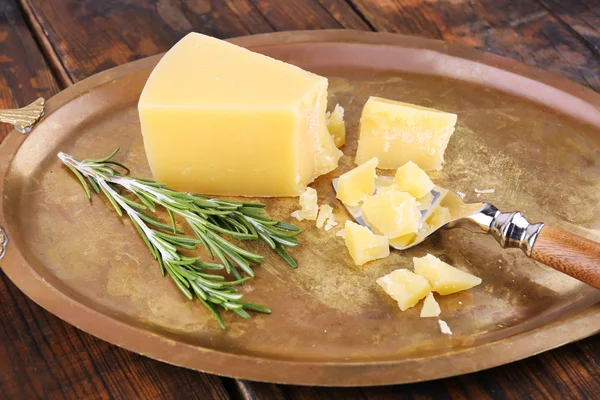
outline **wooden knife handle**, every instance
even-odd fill
[[[600,289],[600,243],[590,240],[564,230],[545,225],[540,231],[534,244],[531,254],[531,258],[548,266],[564,273],[592,286]]]

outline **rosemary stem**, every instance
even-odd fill
[[[125,176],[112,166],[123,168],[128,174],[127,167],[111,159],[117,154],[118,148],[106,158],[79,160],[61,151],[57,156],[76,176],[90,199],[92,192],[105,195],[118,214],[128,216],[161,268],[163,276],[167,273],[180,290],[190,299],[195,295],[224,328],[224,324],[216,308],[233,311],[238,315],[248,319],[249,315],[244,309],[269,313],[268,308],[243,302],[235,287],[250,278],[242,279],[236,267],[241,269],[251,277],[253,273],[249,263],[260,264],[262,257],[232,243],[220,234],[243,240],[260,238],[268,243],[277,241],[276,251],[290,266],[295,267],[295,262],[283,249],[282,244],[293,248],[297,243],[298,229],[291,225],[269,219],[262,209],[264,205],[257,203],[240,203],[219,200],[204,196],[170,190],[163,184],[149,180]],[[217,257],[222,264],[204,262],[198,257],[187,257],[181,250],[195,250],[198,244],[202,244],[212,258]],[[174,214],[181,216],[195,233],[196,237],[184,236],[184,232],[177,228]],[[156,206],[162,206],[169,214],[171,225],[167,224],[147,213],[156,211]],[[225,282],[224,277],[203,272],[207,270],[223,268],[233,274],[237,280]],[[133,200],[124,196],[121,187],[138,198]]]

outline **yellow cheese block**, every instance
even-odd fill
[[[429,293],[425,299],[421,310],[420,317],[423,318],[436,317],[440,315],[441,311],[440,307],[434,297],[433,293]]]
[[[409,193],[416,198],[420,198],[428,194],[434,188],[434,184],[429,177],[426,172],[421,169],[418,165],[411,161],[409,161],[398,169],[395,175],[394,182],[399,188],[401,190]]]
[[[450,212],[449,208],[440,206],[434,210],[428,219],[429,225],[434,229],[435,229],[443,225],[452,220],[451,212]]]
[[[376,280],[376,281],[390,297],[397,301],[399,308],[403,311],[416,305],[418,301],[427,296],[431,291],[430,285],[426,279],[406,269],[398,269],[386,275]]]
[[[395,238],[417,232],[419,228],[421,215],[418,206],[417,200],[408,193],[393,189],[395,185],[378,191],[375,195],[367,197],[362,206],[363,217],[367,223],[374,231],[383,235],[389,238]]]
[[[442,166],[444,153],[451,135],[453,134],[457,116],[453,114],[419,106],[371,96],[364,107],[361,115],[359,141],[355,163],[360,164],[373,157],[379,158],[379,168],[388,169],[395,169],[400,167],[411,160],[424,170],[439,170]]]
[[[345,144],[346,134],[344,119],[344,109],[337,103],[332,113],[327,113],[327,127],[330,134],[333,137],[335,145],[339,148]]]
[[[370,261],[386,257],[390,254],[388,239],[387,237],[376,235],[369,229],[351,221],[346,221],[344,232],[345,242],[349,252],[356,265],[363,265]]]
[[[315,178],[336,168],[342,154],[336,147],[326,128],[327,79],[294,66],[205,35],[190,33],[167,52],[152,72],[142,92],[138,106],[146,154],[155,179],[164,182],[174,189],[209,194],[259,196],[299,196]]]
[[[294,217],[300,221],[305,220],[313,220],[317,219],[318,209],[319,211],[318,202],[317,190],[309,187],[300,195],[299,202],[301,209],[296,211],[292,212],[291,216]]]
[[[360,165],[352,170],[345,173],[339,177],[336,197],[348,206],[356,206],[368,196],[372,195],[375,191],[376,169],[378,162],[378,158],[373,158]]]
[[[450,294],[471,288],[480,284],[482,280],[475,276],[460,270],[440,260],[431,254],[427,254],[426,256],[413,259],[414,267],[415,272],[428,280],[431,286],[432,290],[442,295]]]
[[[330,205],[326,204],[320,206],[318,215],[316,223],[317,228],[322,228],[325,224],[325,222],[329,220],[332,217],[333,213],[333,209]]]

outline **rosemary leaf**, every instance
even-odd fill
[[[172,211],[168,209],[167,210],[172,226],[173,230],[173,233],[179,233],[177,227],[174,215]]]
[[[78,170],[73,167],[69,165],[66,166],[76,175],[76,176],[80,182],[85,191],[86,194],[89,200],[90,199],[91,201],[91,192],[89,187],[83,176]]]
[[[218,312],[214,309],[210,303],[208,303],[208,299],[204,300],[205,299],[200,298],[200,300],[209,310],[222,328],[225,329],[225,325],[223,321]]]
[[[275,250],[293,269],[297,268],[297,264],[296,262],[287,252],[284,247],[278,244],[277,246],[276,244]]]
[[[119,194],[116,195],[123,201],[129,205],[139,210],[144,210],[148,208],[145,205],[138,203],[123,196]]]
[[[109,194],[104,186],[102,184],[100,185],[99,185],[101,190],[105,195],[119,216],[123,216],[123,212],[122,212],[121,208],[117,202],[114,197]],[[116,192],[115,195],[119,195]]]
[[[275,250],[276,249],[276,245],[274,241],[269,235],[265,234],[263,230],[257,231],[257,232],[260,238],[268,244],[271,248]]]
[[[154,202],[148,198],[148,197],[143,194],[139,193],[140,194],[136,194],[138,198],[147,208],[153,212],[157,211],[156,210],[154,204]]]
[[[84,159],[83,162],[86,163],[103,163],[112,159],[120,150],[120,149],[118,146],[114,151],[107,156],[103,158],[97,159]]]
[[[279,221],[274,225],[275,227],[290,231],[295,231],[299,233],[300,233],[300,228],[294,225]]]
[[[250,315],[243,309],[239,309],[235,310],[232,310],[241,317],[247,319],[251,318],[250,317]]]
[[[244,309],[246,309],[263,313],[270,314],[271,314],[271,310],[269,308],[258,305],[253,304],[244,302],[240,302],[244,307]]]
[[[200,269],[203,270],[220,270],[224,268],[223,265],[204,261],[199,261],[193,264],[196,266]],[[224,279],[223,277],[220,278]]]
[[[153,217],[145,213],[141,212],[137,214],[139,215],[139,217],[146,222],[160,229],[171,231],[173,231],[173,233],[180,234],[184,234],[184,230],[183,232],[182,230],[175,228],[175,231],[171,225],[168,225],[159,221]]]
[[[93,177],[89,176],[87,176],[88,181],[92,187],[94,191],[98,194],[101,194],[101,191],[98,185]]]
[[[115,165],[123,169],[127,173],[131,172],[130,171],[129,168],[122,164],[111,160],[107,160],[102,163],[106,164],[110,164]]]

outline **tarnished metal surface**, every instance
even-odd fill
[[[251,248],[266,255],[265,263],[256,269],[257,277],[245,286],[246,299],[272,307],[273,315],[255,315],[248,321],[226,314],[227,330],[222,331],[200,303],[186,301],[175,286],[160,275],[158,267],[129,223],[118,218],[100,197],[89,203],[74,177],[61,165],[56,155],[60,150],[78,157],[97,157],[120,147],[119,160],[131,167],[134,175],[149,177],[136,108],[139,94],[158,56],[109,70],[80,83],[49,100],[46,116],[28,137],[12,134],[0,149],[0,178],[3,182],[0,221],[11,241],[1,267],[26,294],[56,315],[93,334],[118,345],[163,361],[219,374],[273,382],[333,385],[374,385],[425,380],[478,370],[526,357],[596,332],[600,327],[599,292],[531,260],[518,249],[501,249],[490,235],[478,235],[458,229],[440,232],[419,246],[358,268],[354,266],[341,238],[334,235],[349,216],[334,197],[331,179],[353,167],[359,112],[370,94],[458,113],[458,126],[447,150],[445,168],[431,176],[438,185],[467,194],[466,201],[491,201],[503,210],[522,210],[530,220],[541,220],[598,240],[600,223],[600,96],[575,84],[507,60],[439,42],[393,35],[329,31],[272,34],[238,39],[238,43],[330,77],[330,106],[340,102],[346,110],[349,135],[339,169],[314,183],[322,203],[333,205],[340,226],[328,232],[317,229],[311,221],[302,222],[301,244],[292,252],[300,267],[293,271],[263,245],[251,244]],[[411,258],[428,252],[483,279],[483,283],[472,290],[440,298],[441,315],[455,335],[441,335],[436,319],[419,319],[419,307],[403,312],[375,285],[375,279],[399,267],[411,267]],[[297,199],[266,199],[271,216],[286,219],[298,206]],[[495,189],[495,193],[476,196],[473,189]]]
[[[45,99],[40,97],[30,104],[19,109],[8,109],[0,110],[0,122],[12,124],[15,128],[17,130],[22,133],[28,133],[36,122],[41,118],[44,112]]]

